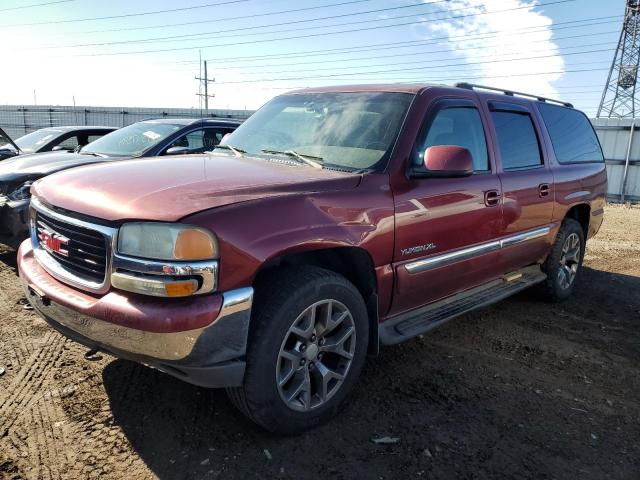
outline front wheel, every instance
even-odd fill
[[[253,317],[254,327],[247,357],[247,369],[242,387],[227,389],[232,402],[252,420],[270,431],[287,434],[297,433],[316,426],[333,416],[357,380],[365,360],[368,342],[368,318],[364,301],[355,286],[339,274],[319,268],[305,267],[283,270],[256,287],[256,310]]]
[[[553,301],[562,301],[569,297],[573,290],[582,264],[585,250],[585,240],[583,228],[578,222],[572,219],[565,219],[560,228],[550,254],[543,265],[543,270],[547,275],[547,280],[541,285],[545,295]]]

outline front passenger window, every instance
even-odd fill
[[[489,171],[487,148],[481,117],[477,109],[472,107],[452,107],[440,110],[430,125],[422,151],[431,146],[452,145],[466,148],[472,155],[474,171]]]

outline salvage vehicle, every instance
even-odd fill
[[[88,347],[148,365],[192,384],[208,387],[226,387],[232,402],[252,420],[270,431],[288,434],[309,429],[335,415],[360,374],[367,354],[425,333],[458,316],[535,285],[548,299],[563,300],[571,294],[579,277],[587,239],[597,232],[603,219],[606,172],[600,145],[588,118],[566,102],[461,83],[455,87],[420,85],[372,85],[307,89],[276,97],[253,115],[208,156],[183,157],[174,161],[149,160],[90,166],[56,174],[32,185],[31,239],[22,243],[18,253],[19,274],[28,302],[54,328]]]
[[[104,135],[114,131],[117,127],[91,126],[64,126],[62,127],[52,127],[40,129],[22,136],[14,141],[3,131],[0,128],[0,160],[24,154],[39,153],[53,151],[63,151],[70,152],[82,147],[96,140]]]
[[[203,119],[163,119],[142,121],[112,132],[79,149],[73,154],[61,152],[55,152],[21,156],[0,162],[0,235],[19,240],[28,237],[28,211],[31,184],[36,180],[55,172],[78,166],[131,158],[200,153],[213,149],[227,133],[231,133],[241,122],[233,120]]]

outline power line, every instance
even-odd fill
[[[81,22],[126,18],[167,13],[173,13],[181,11],[186,11],[238,3],[244,3],[251,0],[228,0],[224,1],[193,6],[161,10],[119,15],[87,18],[63,20],[18,24],[3,25],[2,28],[31,26],[74,23]]]
[[[298,13],[298,12],[342,6],[373,1],[374,0],[352,0],[338,3],[299,8],[279,11],[251,14],[247,14],[238,16],[204,20],[150,26],[138,27],[130,27],[111,29],[95,30],[85,31],[80,33],[102,33],[128,31],[154,29],[172,27],[184,26],[215,22],[238,20],[245,20],[249,18],[255,18],[267,16],[291,13]]]
[[[357,72],[320,75],[301,77],[267,78],[244,80],[216,82],[218,85],[231,84],[239,84],[256,83],[282,81],[326,79],[333,78],[348,77],[356,75],[373,75],[389,73],[390,74],[394,74],[398,72],[403,72],[420,70],[426,67],[412,67],[410,68],[384,70]],[[551,72],[539,72],[539,75],[561,73],[567,73],[572,71],[564,70],[565,71]],[[549,55],[545,56],[524,58],[521,60],[530,59],[548,58],[556,55]],[[512,76],[523,76],[520,74],[512,74]],[[525,75],[535,75],[535,72]],[[447,65],[438,66],[439,69]],[[477,78],[485,78],[483,75]],[[489,79],[494,77],[485,77]]]
[[[344,62],[371,60],[386,58],[394,58],[410,56],[414,56],[421,53],[428,53],[429,55],[437,53],[444,53],[454,51],[451,47],[441,50],[431,50],[427,52],[414,52],[402,54],[397,53],[385,55],[380,55],[365,57],[346,58],[340,59],[320,60],[308,62],[303,62],[287,63],[264,65],[249,65],[217,66],[217,70],[236,70],[245,68],[250,69],[265,68],[287,66],[296,66],[322,64]],[[592,37],[601,35],[605,35],[618,32],[612,31],[607,32],[592,33],[568,36],[555,38],[554,40],[560,40],[577,38]],[[482,49],[494,46],[490,44],[482,44],[484,45],[467,48],[455,48],[456,53],[465,51]],[[591,46],[598,46],[611,44],[611,42],[601,42],[603,43],[585,45],[567,46],[561,48],[573,48]],[[529,45],[533,43],[539,43],[548,40],[531,40],[523,42],[512,43],[511,45],[519,45],[525,43]],[[248,72],[251,74],[262,74],[267,72]],[[431,42],[426,44],[434,44],[439,42]],[[407,47],[397,47],[401,49]]]
[[[492,31],[484,33],[468,35],[435,37],[428,40],[419,40],[396,42],[388,42],[350,47],[343,47],[330,49],[310,50],[274,54],[228,57],[218,57],[208,61],[217,62],[228,62],[262,60],[276,60],[289,58],[306,57],[310,55],[319,56],[357,52],[385,50],[399,48],[408,48],[435,43],[439,40],[470,39],[481,39],[489,35],[509,33],[504,31]],[[527,27],[513,30],[514,34],[527,33],[536,33],[540,31],[553,30],[551,31],[612,23],[617,23],[617,21],[609,21],[580,25],[557,27],[563,25],[596,20],[613,19],[618,19],[622,17],[617,16],[596,17],[565,22],[559,22],[549,27],[541,26]],[[579,35],[572,37],[562,37],[557,39],[564,39],[612,33],[618,33],[618,31],[593,33],[585,35]],[[198,61],[184,60],[186,61],[168,62],[172,64],[189,64],[198,63]]]
[[[77,0],[59,0],[55,1],[47,2],[37,4],[33,4],[20,6],[0,9],[0,12],[4,12],[18,10],[31,8],[43,6],[47,6],[57,4],[64,3],[68,3]]]
[[[378,64],[368,65],[368,67],[386,67],[421,64],[422,66],[418,69],[430,69],[454,66],[475,65],[482,65],[494,63],[499,63],[513,61],[518,61],[534,59],[550,58],[559,56],[559,53],[547,55],[528,57],[495,59],[495,55],[487,55],[476,58],[492,58],[492,60],[473,62],[464,62],[441,64],[433,64],[425,65],[424,59],[403,62]],[[252,72],[249,74],[271,75],[271,74],[294,73],[302,73],[309,72],[309,70],[299,70],[292,72],[289,70],[279,70],[281,71]],[[581,55],[593,53],[610,52],[610,48],[603,49],[566,53],[561,56],[566,56]],[[363,66],[348,66],[346,67],[340,67],[318,68],[313,69],[313,72],[326,71],[332,71],[359,68]],[[593,46],[612,45],[610,42],[608,43],[602,43],[580,46],[582,47]],[[543,50],[537,52],[548,51],[548,49]],[[511,56],[514,54],[507,54]]]
[[[275,39],[265,39],[250,41],[211,45],[172,48],[123,52],[115,52],[84,54],[77,56],[84,57],[111,56],[138,54],[157,53],[173,51],[181,51],[205,48],[224,47],[272,42],[276,41],[306,38],[310,38],[345,33],[354,33],[363,31],[376,30],[424,23],[424,19],[419,21],[407,22],[383,26],[367,27],[331,32],[326,32],[296,36],[273,38]],[[518,7],[488,12],[482,12],[474,14],[460,15],[452,17],[446,17],[437,20],[449,20],[511,11],[531,8],[530,4]],[[537,4],[536,7],[541,7],[577,1],[575,0],[557,0],[550,2]]]
[[[197,33],[198,34],[187,34],[131,40],[125,40],[109,42],[99,42],[93,43],[34,47],[30,49],[49,49],[87,47],[117,45],[137,43],[145,43],[187,41],[214,36],[220,38],[219,34],[223,33],[244,31],[286,25],[305,23],[375,13],[410,8],[430,6],[430,5],[449,1],[450,0],[438,0],[428,3],[422,2],[406,5],[376,9],[372,10],[299,20],[247,27],[233,28],[222,30]],[[359,24],[392,20],[403,18],[413,17],[417,14],[398,16],[386,19],[373,19],[342,23],[333,25],[313,26],[291,29],[287,29],[269,32],[239,33],[222,37],[224,38],[252,35],[258,35],[306,30],[313,28],[324,28]],[[429,12],[429,14],[436,13],[443,13],[447,10],[440,10],[436,12]]]

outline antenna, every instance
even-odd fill
[[[596,117],[620,118],[627,117],[631,118],[636,116],[636,100],[635,96],[640,58],[640,27],[639,0],[627,0],[622,28],[617,48],[611,66]]]

